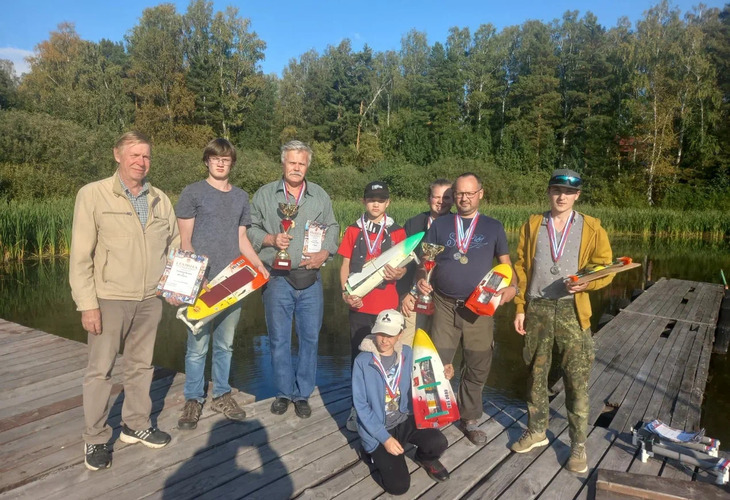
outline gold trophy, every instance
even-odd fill
[[[438,254],[444,251],[445,246],[431,243],[421,243],[423,263],[424,267],[427,272],[425,280],[429,282],[434,268],[436,264],[435,260]],[[430,294],[423,294],[419,296],[414,308],[414,310],[418,313],[426,315],[432,315],[434,311],[433,299]]]
[[[288,234],[288,231],[295,226],[295,221],[291,219],[296,215],[299,208],[298,204],[279,203],[279,210],[285,217],[281,220],[281,224],[284,233]],[[286,249],[281,249],[276,255],[272,265],[272,268],[279,270],[291,270],[291,259]]]

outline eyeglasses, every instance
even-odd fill
[[[481,190],[481,189],[478,190],[470,192],[454,192],[454,197],[459,198],[468,198],[470,199],[475,197]]]
[[[210,157],[209,158],[209,162],[213,164],[221,164],[225,166],[229,165],[232,163],[232,159],[229,157],[222,157],[212,156]]]
[[[569,176],[563,175],[553,176],[549,181],[548,186],[559,185],[567,185],[574,188],[578,188],[582,185],[582,181],[580,177]]]

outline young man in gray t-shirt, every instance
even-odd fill
[[[175,208],[180,232],[182,249],[208,256],[209,267],[206,276],[208,280],[212,279],[242,254],[261,272],[268,277],[268,272],[252,247],[246,232],[251,223],[249,197],[245,191],[230,184],[229,174],[236,161],[236,150],[229,141],[219,138],[208,143],[203,154],[203,160],[208,170],[208,178],[185,187]],[[232,420],[242,421],[246,415],[231,396],[231,388],[228,382],[232,355],[233,338],[242,307],[240,302],[228,308],[194,335],[189,329],[185,361],[186,379],[184,389],[186,401],[178,426],[182,430],[195,429],[205,400],[204,381],[205,362],[210,340],[213,339],[212,370],[213,387],[211,408]]]

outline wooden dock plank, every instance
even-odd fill
[[[98,475],[86,470],[81,464],[42,479],[47,484],[44,491],[52,493],[54,498],[66,498],[82,490],[84,498],[97,498],[106,493],[110,494],[118,488],[120,496],[140,489],[136,496],[140,497],[155,491],[154,487],[158,482],[161,489],[166,481],[188,460],[192,458],[195,464],[199,454],[210,448],[217,450],[230,440],[234,440],[261,430],[263,426],[258,423],[257,414],[264,413],[275,417],[268,412],[268,401],[258,403],[259,407],[251,406],[251,395],[236,394],[235,397],[247,412],[249,419],[241,424],[228,421],[219,414],[205,408],[198,426],[195,430],[182,432],[174,430],[184,397],[182,395],[182,385],[178,384],[174,390],[165,398],[173,402],[165,413],[158,418],[158,426],[172,433],[173,441],[167,448],[172,453],[159,453],[155,450],[149,450],[141,446],[129,446],[119,442],[115,443],[114,466],[110,472],[111,477],[108,482],[97,483]],[[350,395],[343,388],[339,397],[346,397]],[[259,441],[264,443],[266,439],[258,435]],[[291,434],[291,429],[288,433],[279,432],[284,436]],[[264,437],[267,430],[263,430]]]
[[[363,480],[368,480],[369,488],[373,488],[375,497],[383,491],[380,485],[370,478],[371,468],[364,460],[358,460],[350,467],[344,468],[329,478],[315,486],[306,489],[302,494],[301,498],[333,498]],[[449,443],[449,448],[443,458],[443,465],[450,470],[456,467],[471,456],[478,448],[470,445],[455,447],[454,445],[464,438],[463,433],[454,426],[449,425],[443,431]],[[479,423],[480,427],[486,432],[492,431],[484,424],[503,410],[491,404],[486,404],[484,410],[484,414]],[[414,495],[411,490],[416,491],[423,482],[417,479],[412,482],[412,487],[404,498]],[[409,468],[413,474],[419,466],[409,461]],[[412,458],[412,452],[408,455]],[[355,491],[350,491],[351,495]]]
[[[536,460],[545,453],[552,453],[551,448],[559,445],[557,437],[567,428],[567,419],[563,414],[552,411],[547,430],[547,436],[550,441],[548,446],[538,448],[527,453],[520,454],[512,452],[507,448],[508,455],[502,462],[498,470],[491,474],[488,481],[483,482],[469,492],[469,496],[485,498],[495,498],[503,493],[525,470],[529,469]],[[563,391],[553,402],[551,406],[563,409],[565,396]],[[520,436],[521,432],[511,437],[508,446]]]
[[[442,458],[442,462],[452,474],[455,469],[475,455],[484,446],[476,446],[465,439],[462,432],[452,425],[444,432],[450,447]],[[489,441],[505,429],[505,422],[513,422],[523,414],[519,409],[510,407],[505,411],[493,407],[485,409],[486,413],[479,421],[479,428],[487,434]],[[390,495],[385,494],[380,484],[368,473],[345,490],[340,491],[330,498],[390,498]],[[418,498],[419,494],[432,488],[435,484],[425,475],[420,473],[420,468],[413,460],[415,450],[410,445],[406,451],[408,468],[411,475],[411,488],[405,495],[397,498]]]
[[[600,427],[590,427],[586,444],[587,456],[589,471],[585,474],[575,474],[563,468],[558,472],[539,494],[540,499],[561,500],[574,497],[584,490],[587,484],[591,482],[591,479],[608,448],[613,444],[616,435],[614,431]],[[520,496],[509,496],[510,490],[507,490],[505,498],[524,498]],[[535,478],[530,474],[525,476],[525,480]],[[565,446],[569,445],[568,441],[564,441]]]
[[[522,431],[519,423],[526,420],[525,410],[517,407],[509,407],[486,422],[486,431],[490,440],[488,444],[481,447],[474,447],[476,451],[469,459],[456,468],[451,470],[451,478],[447,482],[435,484],[419,498],[425,499],[446,498],[460,498],[476,485],[478,481],[488,476],[511,452],[508,447],[509,443],[518,438]],[[347,495],[346,492],[339,497],[346,499],[357,498],[357,496]]]
[[[274,462],[279,457],[313,444],[333,434],[341,434],[339,423],[345,424],[351,405],[349,392],[344,388],[318,397],[310,398],[313,410],[312,418],[303,421],[291,415],[284,418],[271,414],[268,410],[269,401],[259,402],[250,407],[253,413],[252,420],[226,427],[226,422],[217,417],[206,423],[205,432],[186,444],[186,448],[190,448],[190,444],[197,444],[195,455],[181,463],[168,465],[161,460],[152,465],[147,476],[148,482],[139,492],[140,496],[146,491],[165,491],[165,495],[172,495],[176,498],[193,498],[229,481],[241,474],[254,474],[256,469]],[[129,488],[122,482],[119,486],[119,496],[125,496]]]
[[[60,343],[50,344],[44,349],[34,349],[26,353],[18,353],[0,363],[0,374],[8,373],[16,370],[20,367],[36,366],[60,359],[68,358],[74,356],[87,356],[87,351],[86,346],[68,342]]]
[[[37,482],[49,474],[75,466],[83,467],[83,449],[79,426],[77,424],[74,432],[56,437],[55,441],[47,441],[37,445],[33,450],[25,450],[12,465],[11,469],[3,472],[2,484],[0,491],[20,486],[33,481],[33,485],[38,484],[42,491],[45,491],[45,487]],[[114,436],[118,437],[120,424],[119,416],[111,420]],[[151,415],[153,419],[157,418],[162,408],[159,402],[153,402],[153,411]],[[128,445],[116,440],[114,447],[117,451]],[[79,421],[83,423],[83,414],[79,414]]]

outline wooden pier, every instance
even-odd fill
[[[87,354],[85,345],[0,319],[0,497],[40,499],[135,498],[252,498],[355,499],[384,497],[367,464],[359,458],[359,438],[344,428],[351,404],[349,386],[345,383],[319,388],[310,400],[314,412],[310,420],[297,419],[292,408],[282,417],[269,413],[270,400],[254,401],[254,397],[241,393],[234,395],[250,415],[245,423],[233,423],[205,408],[197,429],[183,432],[175,428],[183,402],[184,375],[157,368],[152,386],[153,420],[174,436],[170,445],[157,451],[115,440],[112,469],[93,473],[83,466],[81,382]],[[443,429],[450,445],[441,462],[452,472],[450,481],[435,484],[412,460],[408,460],[413,485],[403,498],[524,498],[559,499],[596,497],[596,477],[600,470],[651,476],[676,483],[673,493],[693,498],[718,498],[730,495],[730,488],[713,485],[715,477],[672,460],[650,459],[646,464],[640,463],[630,437],[630,427],[642,420],[659,418],[674,427],[690,430],[699,427],[701,407],[722,291],[721,286],[678,280],[660,280],[595,335],[596,359],[590,381],[591,417],[587,444],[589,473],[576,475],[561,468],[570,453],[563,391],[551,400],[550,445],[525,454],[513,454],[507,446],[521,435],[526,423],[526,407],[486,396],[481,426],[490,440],[485,446],[473,446],[453,425]],[[116,378],[109,420],[118,438],[123,390]]]

